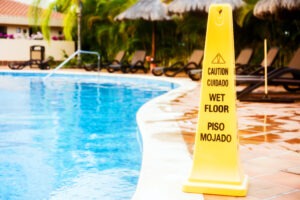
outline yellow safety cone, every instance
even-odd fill
[[[214,194],[234,196],[244,196],[247,194],[248,182],[248,176],[243,174],[239,161],[236,107],[235,68],[235,60],[232,13],[232,7],[228,4],[215,4],[210,7],[209,12],[205,45],[205,52],[203,64],[202,77],[200,96],[200,103],[193,161],[193,167],[189,178],[183,187],[183,192]]]

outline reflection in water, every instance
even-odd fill
[[[275,115],[256,115],[247,117],[250,122],[254,122],[241,129],[239,132],[240,139],[242,144],[252,143],[254,144],[266,142],[268,143],[271,142],[288,142],[293,134],[291,133],[295,133],[296,138],[298,133],[299,135],[299,130],[297,126],[299,122],[293,120],[293,118],[288,117],[282,117]]]
[[[282,148],[290,150],[297,152],[300,152],[300,139],[299,141],[300,133],[300,109],[299,111],[300,102],[296,103],[288,104],[257,103],[248,103],[238,102],[238,114],[242,120],[239,121],[239,130],[240,142],[242,145],[261,144],[266,143],[264,144],[272,145],[272,148]],[[291,144],[291,141],[296,142]]]

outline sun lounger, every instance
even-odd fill
[[[245,48],[243,49],[242,49],[236,59],[236,63],[234,63],[238,66],[248,65],[252,57],[253,53],[253,49],[251,48]]]
[[[284,87],[286,91],[291,92],[295,92],[300,91],[300,48],[297,48],[299,49],[295,52],[293,57],[287,66],[273,69],[269,73],[268,71],[267,77],[268,85],[279,85]],[[241,100],[242,100],[253,91],[259,87],[265,85],[265,80],[264,75],[250,75],[246,76],[236,76],[236,84],[241,85],[245,84],[246,86],[245,88],[237,93],[237,98]]]
[[[148,69],[144,66],[146,55],[146,51],[142,50],[136,50],[133,55],[130,63],[127,61],[123,61],[119,63],[113,64],[108,65],[107,68],[108,72],[112,73],[113,72],[120,70],[124,73],[128,73],[129,71],[133,73],[138,72],[136,71],[141,70],[145,73],[147,73]]]
[[[239,66],[238,67],[237,71],[236,69],[236,74],[241,75],[258,75],[262,73],[264,71],[265,59],[263,59],[260,64],[256,65],[251,65],[247,64]],[[271,47],[268,52],[267,55],[267,66],[269,71],[273,70],[274,68],[273,66],[275,61],[278,56],[279,52],[279,48],[277,47]]]
[[[203,59],[203,50],[195,49],[197,50],[194,50],[186,64],[183,63],[185,62],[179,61],[177,62],[168,67],[157,67],[152,70],[152,74],[156,76],[160,76],[164,74],[165,75],[169,77],[173,77],[175,76],[181,72],[186,72],[184,73],[188,74],[189,70],[196,69],[200,68],[202,59]]]
[[[20,70],[26,67],[27,66],[38,65],[39,68],[43,70],[46,69],[50,69],[50,67],[49,63],[50,59],[47,59],[43,61],[37,63],[37,62],[31,60],[22,62],[12,62],[8,64],[8,67],[13,70]]]
[[[32,66],[37,66],[41,69],[43,70],[46,69],[50,69],[49,63],[50,59],[51,58],[49,58],[45,60],[45,47],[41,45],[32,45],[34,46],[30,46],[30,58],[28,61],[12,62],[8,64],[8,67],[11,69],[16,70],[20,70],[26,67],[27,66],[34,67]]]
[[[92,70],[96,71],[107,68],[108,65],[120,64],[124,58],[125,56],[125,52],[126,51],[122,50],[120,51],[116,54],[114,59],[112,60],[111,60],[104,62],[101,61],[100,63],[100,67],[98,70],[98,65],[97,63],[93,63],[89,65],[85,66],[84,65],[84,69],[88,71],[92,71]]]

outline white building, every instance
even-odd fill
[[[45,57],[52,56],[56,60],[63,60],[65,54],[70,55],[75,51],[75,45],[73,41],[65,41],[62,32],[63,27],[62,23],[63,19],[63,15],[61,13],[53,12],[49,25],[50,29],[50,36],[51,40],[49,41],[44,40],[41,32],[35,29],[34,26],[33,20],[30,20],[29,13],[30,5],[21,3],[13,0],[0,0],[0,65],[5,65],[11,61],[21,61],[30,59],[30,46],[35,45],[41,45],[45,46]]]

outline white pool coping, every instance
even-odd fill
[[[132,200],[195,200],[199,200],[203,199],[203,194],[194,194],[182,192],[183,183],[187,180],[192,166],[192,158],[183,139],[182,134],[176,119],[185,114],[172,110],[170,102],[175,99],[196,88],[197,84],[187,79],[174,78],[172,79],[182,86],[154,99],[143,105],[137,113],[137,122],[142,136],[143,144],[143,153],[142,166],[137,188]]]

